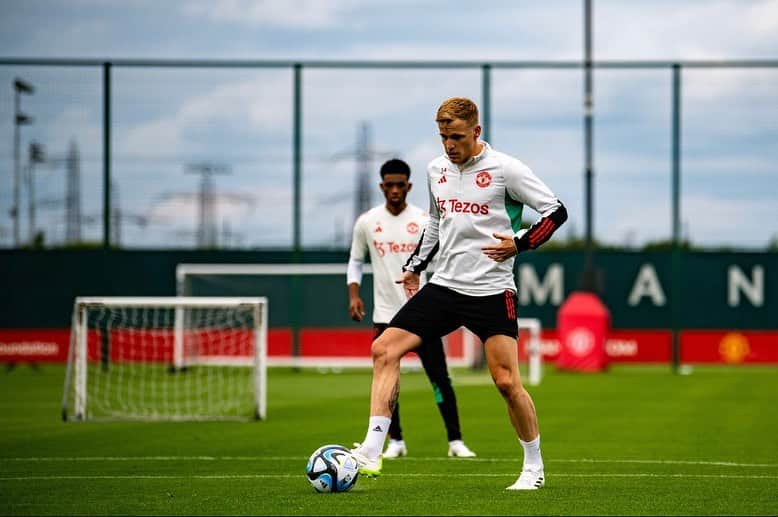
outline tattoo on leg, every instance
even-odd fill
[[[397,403],[399,396],[399,381],[395,383],[395,384],[390,395],[388,402],[388,407],[391,413],[394,413]]]

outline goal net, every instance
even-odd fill
[[[323,368],[368,367],[372,365],[369,345],[372,333],[367,322],[357,325],[347,317],[346,264],[181,264],[176,267],[177,293],[183,296],[246,296],[265,295],[272,296],[274,314],[268,363],[272,366],[314,367]],[[522,374],[532,386],[540,383],[541,371],[540,320],[532,318],[519,318],[519,350],[522,363]],[[448,366],[483,367],[482,345],[478,339],[463,327],[443,338]],[[301,344],[298,356],[290,347],[283,346],[284,331],[296,325],[301,329]],[[372,270],[369,264],[364,269],[362,292],[369,315],[372,305]],[[421,368],[419,358],[412,354],[402,359],[404,367]],[[362,334],[355,334],[358,328],[362,328]]]
[[[89,298],[78,297],[74,303],[68,359],[62,406],[64,420],[223,420],[264,419],[266,411],[266,365],[268,306],[266,298],[254,297],[113,297]]]

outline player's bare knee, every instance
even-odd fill
[[[387,348],[384,342],[379,338],[372,342],[371,351],[372,359],[374,363],[384,360],[387,353]]]
[[[384,366],[399,359],[395,353],[392,353],[394,348],[388,340],[380,338],[373,341],[371,349],[373,364],[375,365]]]
[[[501,395],[506,398],[513,397],[520,386],[516,381],[514,377],[508,369],[496,372],[493,376],[494,383]]]

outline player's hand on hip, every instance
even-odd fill
[[[410,298],[417,293],[419,289],[420,279],[420,275],[413,273],[409,271],[404,271],[402,277],[398,280],[395,281],[395,283],[402,284],[407,298]]]
[[[507,234],[500,234],[495,232],[492,236],[499,241],[499,242],[482,248],[483,253],[488,257],[498,262],[502,262],[516,255],[517,253],[516,247],[513,239],[513,235]]]
[[[365,314],[364,303],[360,297],[350,299],[349,305],[349,310],[352,320],[357,321],[361,321]]]

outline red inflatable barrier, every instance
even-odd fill
[[[563,369],[593,372],[602,371],[606,368],[608,363],[605,344],[610,327],[610,312],[595,294],[584,292],[574,292],[567,299],[560,308],[557,315],[557,328],[560,345],[559,352],[556,363],[558,368]]]

